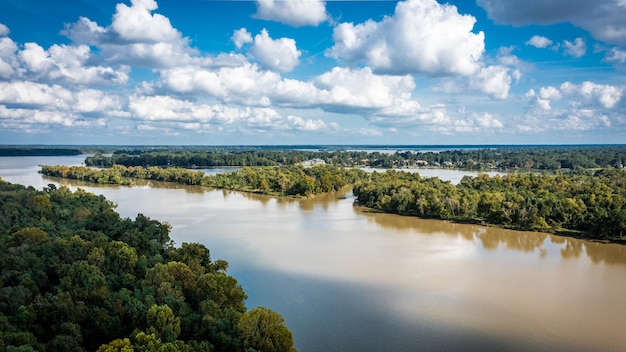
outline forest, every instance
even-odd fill
[[[354,151],[340,149],[318,150],[251,148],[224,148],[209,150],[187,148],[183,149],[123,149],[115,150],[112,155],[96,154],[86,158],[85,164],[89,166],[108,167],[115,165],[150,167],[148,166],[195,168],[234,166],[263,166],[294,165],[314,159],[322,160],[327,164],[344,167],[402,168],[423,166],[455,168],[469,170],[543,170],[552,171],[564,169],[570,170],[613,167],[623,167],[626,163],[626,145],[608,145],[604,146],[507,146],[494,148],[458,149],[450,149],[434,151],[398,151],[391,153],[364,150]]]
[[[43,165],[40,172],[45,175],[75,179],[102,184],[110,184],[131,185],[134,179],[143,179],[170,182],[191,185],[200,185],[209,187],[265,194],[271,195],[304,197],[338,190],[359,180],[369,177],[366,171],[355,169],[342,168],[328,165],[320,165],[312,167],[291,166],[255,168],[247,167],[223,174],[211,175],[206,175],[201,171],[194,171],[182,168],[140,167],[116,165],[109,168],[101,169],[95,169],[82,166],[57,166]]]
[[[620,242],[626,240],[626,169],[600,169],[592,175],[574,174],[558,174],[516,173],[491,177],[485,173],[474,177],[465,176],[457,186],[435,178],[422,178],[416,173],[399,172],[391,170],[384,173],[373,173],[371,179],[358,182],[352,189],[359,205],[385,212],[397,214],[500,226],[513,229],[552,232],[589,239],[599,239]]]
[[[176,248],[169,236],[170,225],[138,214],[135,219],[122,218],[115,211],[115,205],[103,197],[80,190],[73,192],[67,188],[50,185],[42,190],[11,184],[0,180],[0,312],[0,351],[207,351],[295,351],[293,337],[279,314],[263,307],[247,310],[245,305],[246,295],[235,278],[227,274],[228,263],[222,260],[212,260],[209,249],[199,243],[185,243]]]
[[[83,153],[82,151],[77,148],[51,147],[14,147],[2,146],[0,149],[0,156],[64,156],[79,155]]]

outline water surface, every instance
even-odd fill
[[[299,351],[457,351],[488,350],[511,351],[621,351],[626,345],[626,336],[621,329],[626,317],[626,246],[596,243],[538,233],[524,232],[375,213],[353,205],[354,198],[349,191],[306,200],[292,200],[149,181],[134,187],[96,186],[75,181],[44,177],[37,174],[38,164],[79,165],[84,157],[0,158],[0,177],[7,181],[40,187],[51,183],[83,188],[105,196],[118,204],[117,212],[126,217],[134,217],[138,212],[173,225],[172,236],[176,243],[195,241],[209,246],[213,259],[226,259],[230,264],[229,272],[237,278],[248,294],[247,306],[265,305],[281,313],[292,330]]]

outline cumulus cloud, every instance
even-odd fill
[[[485,113],[472,113],[469,120],[470,124],[482,130],[489,129],[501,129],[505,126],[501,121],[494,117],[492,114],[484,112]]]
[[[512,0],[477,0],[478,4],[487,11],[489,17],[497,23],[506,24],[512,24],[518,26],[536,24],[546,25],[564,22],[568,22],[588,31],[594,38],[608,43],[622,45],[626,44],[626,7],[623,0],[597,0],[593,1],[583,0],[528,0],[524,1]]]
[[[210,132],[221,131],[225,129],[242,129],[248,132],[266,130],[281,130],[306,131],[310,132],[326,130],[333,130],[339,127],[335,124],[328,124],[321,120],[306,119],[293,115],[283,116],[273,108],[237,108],[219,104],[209,104],[175,98],[170,96],[131,96],[129,103],[129,109],[133,118],[141,120],[145,123],[177,122],[184,129],[198,130],[202,132]],[[151,128],[155,128],[155,125],[143,125]]]
[[[284,23],[295,27],[308,26],[316,26],[328,19],[328,15],[325,8],[325,2],[321,0],[304,0],[294,1],[272,0],[256,0],[257,10],[255,17],[262,19]]]
[[[67,25],[63,33],[78,45],[83,44],[100,47],[100,56],[109,62],[150,67],[166,67],[189,63],[197,53],[197,49],[190,48],[188,39],[172,26],[168,18],[157,13],[152,14],[158,7],[155,0],[133,0],[130,7],[122,3],[118,4],[110,26],[104,27],[82,16],[76,23]]]
[[[110,33],[116,36],[123,41],[135,43],[148,43],[171,42],[180,40],[182,36],[180,32],[173,28],[168,18],[160,14],[152,14],[152,12],[158,8],[156,1],[152,0],[131,0],[131,5],[130,7],[123,3],[117,4],[110,29]]]
[[[0,82],[0,124],[6,128],[39,133],[48,131],[51,126],[78,127],[101,126],[105,123],[103,118],[109,116],[124,116],[122,101],[119,96],[101,91],[90,89],[86,89],[75,92],[59,85],[50,85],[25,81],[18,81],[14,82]]]
[[[512,79],[508,71],[504,66],[492,65],[481,69],[474,75],[470,77],[470,87],[485,93],[496,99],[507,99]]]
[[[8,79],[15,75],[19,65],[18,60],[16,53],[18,49],[17,44],[7,37],[0,37],[0,79]]]
[[[599,128],[604,128],[623,123],[624,107],[622,103],[626,87],[598,84],[594,82],[587,81],[580,84],[565,82],[558,87],[550,86],[540,88],[537,93],[533,88],[526,93],[529,103],[528,111],[517,124],[519,130],[528,132],[537,131],[562,131],[566,130],[583,131]]]
[[[625,88],[622,86],[618,86],[598,84],[590,81],[586,81],[581,84],[577,85],[570,82],[563,83],[560,87],[562,94],[578,99],[584,104],[598,104],[607,109],[614,108],[621,101]]]
[[[26,43],[23,49],[18,52],[19,61],[23,65],[22,76],[28,78],[45,82],[56,81],[84,85],[121,85],[126,83],[128,79],[129,67],[125,66],[121,66],[116,68],[103,66],[89,66],[87,63],[90,57],[90,49],[87,45],[71,46],[54,44],[47,50],[35,43]]]
[[[241,48],[244,44],[253,42],[251,34],[248,32],[246,28],[241,28],[239,29],[234,31],[232,36],[231,39],[234,43],[237,48]]]
[[[522,76],[522,72],[528,65],[515,56],[510,54],[510,50],[501,48],[497,57],[498,65],[491,65],[481,68],[473,74],[467,77],[450,77],[442,79],[438,85],[432,88],[434,91],[455,94],[461,94],[471,92],[477,92],[486,94],[496,100],[504,100],[508,98],[512,83],[519,81]]]
[[[470,75],[480,69],[480,60],[485,48],[483,32],[476,33],[472,32],[476,19],[470,15],[460,15],[454,5],[442,5],[434,0],[407,0],[396,5],[395,13],[379,22],[371,20],[359,24],[341,23],[334,29],[333,38],[335,44],[326,54],[337,59],[344,59],[351,63],[363,62],[375,69],[377,72],[394,74],[423,73],[430,75]]]
[[[565,40],[563,43],[564,51],[565,49],[565,54],[569,55],[575,58],[579,58],[585,55],[586,51],[586,45],[582,38],[576,38],[573,43],[569,41]]]
[[[54,110],[56,109],[71,112],[92,112],[96,111],[105,112],[111,110],[118,110],[122,108],[120,98],[115,95],[92,89],[84,89],[76,92],[59,85],[50,85],[25,81],[18,81],[14,82],[0,82],[0,103],[9,106],[14,105],[26,107],[34,107]]]
[[[0,37],[3,36],[8,36],[8,35],[10,32],[9,27],[2,23],[0,23]]]
[[[312,82],[317,91],[316,103],[325,105],[329,110],[340,111],[344,108],[361,108],[372,109],[391,108],[397,103],[409,100],[415,85],[413,78],[409,75],[401,76],[379,75],[374,74],[370,68],[354,69],[336,67],[331,70],[319,76]]]
[[[299,58],[301,54],[301,51],[297,50],[295,39],[287,38],[272,39],[264,28],[259,35],[258,33],[254,38],[254,42],[250,49],[250,53],[258,60],[261,62],[264,67],[281,72],[290,72],[295,66],[299,64]]]
[[[530,45],[535,47],[538,48],[546,48],[554,43],[553,42],[553,41],[543,36],[535,35],[525,43],[527,44],[525,45]]]
[[[560,90],[552,86],[540,88],[538,93],[533,89],[531,89],[524,95],[528,98],[533,102],[534,108],[544,111],[552,110],[551,102],[560,100],[562,96]]]
[[[301,81],[283,78],[277,73],[265,70],[254,64],[249,63],[239,67],[225,67],[214,70],[209,70],[191,66],[160,71],[161,79],[159,88],[177,93],[192,94],[203,93],[219,99],[226,103],[236,103],[246,105],[268,106],[273,105],[288,107],[311,108],[320,107],[327,111],[338,112],[364,111],[378,112],[384,109],[402,114],[411,113],[410,109],[419,108],[419,104],[410,98],[416,84],[410,75],[398,76],[375,74],[371,68],[353,69],[336,67],[316,77],[310,81]]]

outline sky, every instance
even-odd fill
[[[289,1],[133,0],[0,1],[0,144],[214,145],[383,144],[626,144],[626,0],[481,0],[331,1],[309,0]]]

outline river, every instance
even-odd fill
[[[622,326],[626,321],[626,246],[603,244],[539,233],[523,232],[374,213],[353,205],[354,197],[348,192],[304,200],[292,200],[155,182],[149,182],[132,187],[90,185],[76,181],[45,177],[37,173],[39,164],[80,165],[85,156],[72,157],[36,157],[0,158],[0,177],[6,181],[33,186],[39,189],[50,183],[82,188],[105,196],[118,204],[117,210],[123,217],[134,217],[138,213],[172,224],[171,236],[176,243],[195,241],[210,247],[212,259],[226,259],[230,264],[229,273],[236,277],[248,295],[247,306],[266,306],[282,314],[293,333],[299,352],[328,351],[470,351],[479,350],[520,351],[622,351],[626,346],[626,337]],[[459,178],[456,174],[441,177]]]

